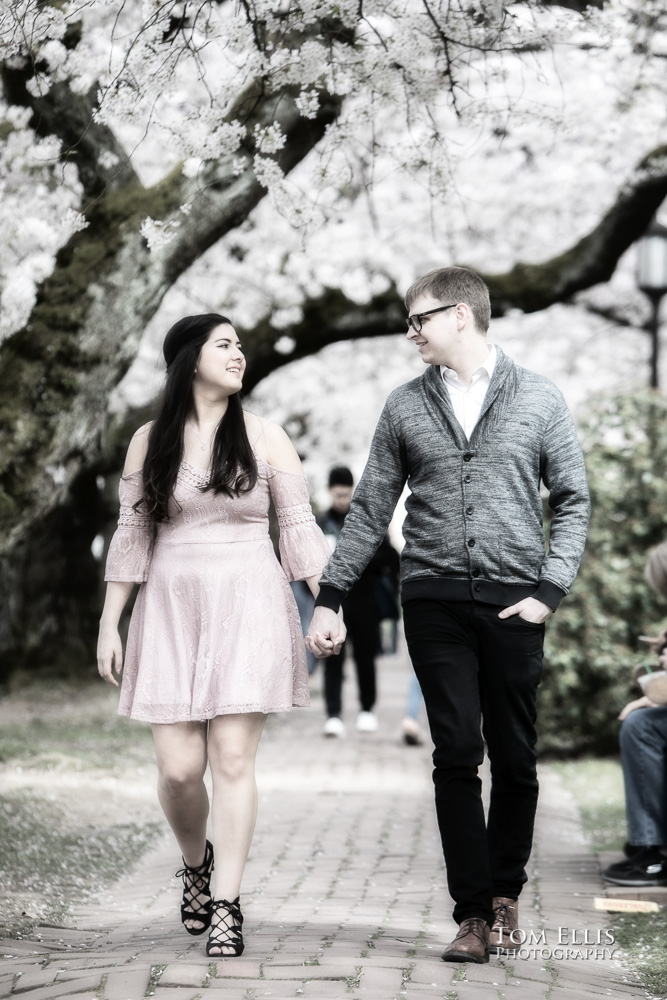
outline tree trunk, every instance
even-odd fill
[[[58,255],[54,272],[43,284],[27,326],[5,341],[0,350],[0,576],[4,599],[0,607],[0,678],[21,666],[79,672],[95,663],[94,645],[99,607],[99,569],[89,549],[92,541],[109,520],[94,480],[110,469],[104,450],[107,422],[106,401],[136,355],[143,329],[176,279],[217,240],[244,221],[266,193],[253,174],[253,127],[279,122],[287,141],[275,158],[284,172],[290,171],[317,144],[340,111],[341,101],[322,91],[317,116],[306,121],[296,108],[297,86],[272,95],[260,81],[246,90],[228,115],[244,121],[247,137],[238,153],[209,166],[194,182],[176,171],[148,190],[129,173],[125,185],[109,185],[86,208],[87,228],[74,236]],[[151,254],[138,230],[145,216],[166,220],[185,203],[191,204],[171,244]],[[99,133],[101,149],[109,149],[110,137],[105,129]],[[85,182],[94,190],[99,181],[88,168]],[[59,91],[58,108],[66,107]]]

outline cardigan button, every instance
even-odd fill
[[[469,462],[473,456],[469,453],[465,453],[463,456],[463,461],[465,462]]]
[[[472,514],[474,509],[473,506],[468,506],[465,511],[467,515],[471,515]]]
[[[468,543],[469,547],[474,547],[476,543],[474,538],[472,538],[468,540]]]

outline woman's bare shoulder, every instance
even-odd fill
[[[256,454],[270,465],[285,472],[299,473],[303,472],[300,458],[289,437],[283,428],[277,423],[244,410],[249,439]]]
[[[150,420],[135,431],[130,443],[126,457],[123,475],[128,476],[142,469],[145,460],[148,444],[149,434],[154,422]]]

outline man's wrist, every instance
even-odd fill
[[[548,580],[544,579],[539,581],[537,588],[532,597],[540,602],[550,608],[552,612],[556,611],[562,599],[566,596],[566,592],[555,584]]]
[[[320,586],[320,590],[318,596],[315,601],[315,608],[320,607],[325,607],[331,610],[335,613],[339,611],[345,592],[330,585],[325,584]]]

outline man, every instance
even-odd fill
[[[488,290],[478,275],[468,269],[451,267],[432,271],[407,291],[408,335],[428,367],[423,375],[392,392],[386,403],[338,545],[324,573],[307,643],[316,655],[328,655],[341,635],[335,611],[381,540],[405,482],[409,485],[401,569],[405,630],[410,655],[424,695],[432,738],[436,811],[459,932],[442,956],[445,961],[488,962],[489,950],[502,948],[518,924],[518,898],[525,881],[537,801],[535,707],[541,671],[544,623],[571,587],[583,552],[590,507],[583,458],[570,414],[558,389],[549,380],[517,366],[498,348],[485,341],[491,313]],[[488,822],[484,817],[478,768],[483,759],[481,720],[490,758],[492,781]],[[552,515],[548,555],[545,551],[540,481],[547,487]]]
[[[386,535],[350,592],[342,601],[343,611],[348,636],[352,641],[358,685],[360,708],[355,728],[361,732],[376,732],[378,728],[377,717],[373,711],[376,699],[376,667],[375,660],[380,644],[380,611],[377,598],[377,588],[383,576],[388,575],[392,580],[398,576],[399,557]],[[343,465],[330,470],[329,478],[330,508],[316,519],[334,550],[340,536],[352,499],[354,482],[351,470]],[[341,737],[345,735],[345,727],[342,718],[342,700],[343,668],[346,652],[344,644],[340,651],[325,660],[325,698],[327,717],[323,732],[326,737]]]

